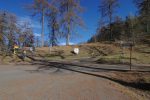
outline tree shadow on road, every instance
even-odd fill
[[[39,72],[41,70],[51,70],[51,68],[55,68],[60,69],[53,72],[53,73],[57,72],[58,74],[58,71],[64,70],[80,73],[88,75],[102,78],[107,79],[120,84],[124,86],[131,87],[137,89],[143,90],[150,91],[150,83],[140,82],[127,82],[120,79],[115,78],[104,75],[96,74],[92,72],[113,72],[111,71],[115,72],[113,71],[122,72],[128,72],[129,70],[113,69],[101,68],[97,68],[86,66],[82,66],[75,64],[60,62],[51,62],[43,60],[36,60],[34,59],[35,62],[31,63],[34,65],[42,65],[35,70],[35,71]],[[142,72],[144,71],[140,71],[138,72]]]

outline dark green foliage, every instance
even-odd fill
[[[101,0],[99,8],[100,14],[101,12],[101,16],[102,18],[100,19],[104,19],[107,24],[108,22],[109,28],[108,26],[109,30],[109,36],[110,34],[109,40],[112,41],[113,39],[113,37],[112,30],[113,32],[112,27],[112,23],[114,18],[114,14],[116,11],[116,9],[119,5],[118,0]]]
[[[108,24],[106,24],[99,26],[97,31],[96,35],[95,35],[87,42],[95,42],[106,41],[110,41],[110,28],[111,26],[112,40],[114,40],[129,41],[135,43],[149,43],[150,41],[150,37],[149,39],[150,33],[150,0],[134,0],[134,2],[138,8],[139,10],[139,15],[137,16],[130,16],[132,15],[127,16],[125,20],[122,20],[118,17],[112,22]],[[106,8],[106,6],[103,7]],[[102,5],[104,5],[103,3]],[[103,8],[102,10],[104,10]],[[104,14],[105,16],[105,13]]]
[[[5,41],[5,36],[4,32],[6,28],[6,23],[5,16],[6,16],[5,12],[2,12],[1,10],[0,15],[0,46],[2,51]]]
[[[139,19],[140,23],[142,26],[143,32],[146,33],[150,34],[150,0],[134,0],[134,2],[136,5],[138,9],[139,13]]]
[[[120,40],[121,39],[121,35],[124,30],[124,26],[125,28],[124,24],[125,25],[121,18],[117,17],[116,16],[115,22],[111,23],[112,31],[112,40]],[[91,38],[92,39],[88,41],[91,42],[89,41],[93,42],[95,41],[93,41],[95,37],[96,38],[96,42],[105,41],[110,41],[110,34],[109,25],[108,25],[98,28],[96,35],[95,35]]]

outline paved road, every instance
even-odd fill
[[[63,69],[58,69],[53,67],[51,68],[44,67],[43,65],[14,65],[0,65],[0,100],[135,100],[138,98],[135,98],[135,94],[130,91],[124,87],[117,84],[108,80],[98,77],[88,75]],[[37,69],[37,68],[41,68],[42,69]]]

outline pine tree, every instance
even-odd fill
[[[0,13],[0,48],[1,46],[0,50],[3,51],[4,51],[5,45],[5,40],[6,34],[5,33],[7,21],[6,23],[6,13],[2,11]]]
[[[134,2],[138,8],[139,9],[139,13],[140,17],[139,20],[140,18],[141,23],[144,27],[146,33],[150,33],[150,0],[134,0]]]

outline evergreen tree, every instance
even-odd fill
[[[139,21],[140,19],[142,26],[143,24],[144,32],[149,33],[150,33],[150,0],[134,0],[134,2],[139,10],[139,16],[140,14],[139,18],[140,16]]]

